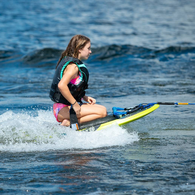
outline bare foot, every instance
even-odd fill
[[[64,119],[61,123],[62,126],[66,126],[66,127],[70,126],[70,121],[68,119]]]

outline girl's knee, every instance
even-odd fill
[[[102,117],[106,117],[107,115],[107,111],[106,107],[103,106],[102,111],[101,115],[102,113]]]

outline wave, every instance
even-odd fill
[[[123,146],[134,142],[139,140],[138,134],[135,132],[130,133],[126,130],[116,125],[101,131],[91,132],[78,132],[74,131],[67,127],[67,128],[61,126],[57,124],[55,120],[51,111],[46,111],[40,110],[36,113],[30,112],[25,112],[15,113],[11,111],[8,111],[0,115],[0,152],[22,152],[43,151],[54,150],[77,149],[82,149],[80,150],[117,146]]]
[[[195,47],[189,47],[175,46],[171,46],[167,48],[158,50],[155,50],[147,48],[129,45],[110,45],[108,46],[102,47],[94,49],[94,55],[96,55],[96,59],[99,60],[106,60],[111,59],[116,57],[120,57],[127,56],[145,59],[152,59],[161,57],[162,55],[166,56],[171,54],[176,56],[188,53],[192,53],[195,54]]]
[[[19,51],[9,50],[0,50],[0,59],[1,65],[4,64],[6,64],[10,62],[14,62],[21,61],[22,55],[23,54]]]
[[[23,57],[23,61],[28,64],[36,64],[43,61],[45,62],[46,61],[54,61],[52,60],[56,61],[58,59],[62,52],[62,50],[55,49],[51,48],[43,48],[45,49],[36,50],[30,53]]]
[[[162,49],[156,50],[143,47],[141,47],[130,45],[107,45],[109,46],[104,46],[92,49],[92,54],[90,58],[89,57],[89,61],[106,61],[111,60],[115,58],[121,58],[126,57],[130,58],[151,59],[158,59],[161,61],[169,60],[171,54],[172,58],[185,54],[195,54],[195,47],[177,46],[172,46]],[[45,65],[45,66],[50,65],[57,62],[62,52],[62,50],[53,48],[44,48],[42,49],[33,51],[24,55],[20,52],[16,51],[7,51],[1,50],[0,53],[0,62],[3,63],[7,63],[13,60],[20,61],[24,64],[32,65],[37,66],[41,64],[41,63]]]

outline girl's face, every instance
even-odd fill
[[[88,59],[90,54],[92,53],[91,48],[91,44],[89,41],[85,46],[84,48],[79,50],[79,54],[78,59],[83,60],[87,60]]]

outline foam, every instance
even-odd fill
[[[67,127],[62,127],[56,122],[54,117],[52,111],[47,111],[40,110],[31,112],[23,111],[19,113],[15,113],[12,111],[8,111],[1,115],[0,116],[0,152],[20,152],[43,151],[53,150],[76,149],[91,149],[105,147],[119,146],[123,146],[127,144],[131,144],[135,141],[139,140],[138,134],[136,132],[128,133],[127,130],[115,125],[104,130],[92,132],[77,132]]]

